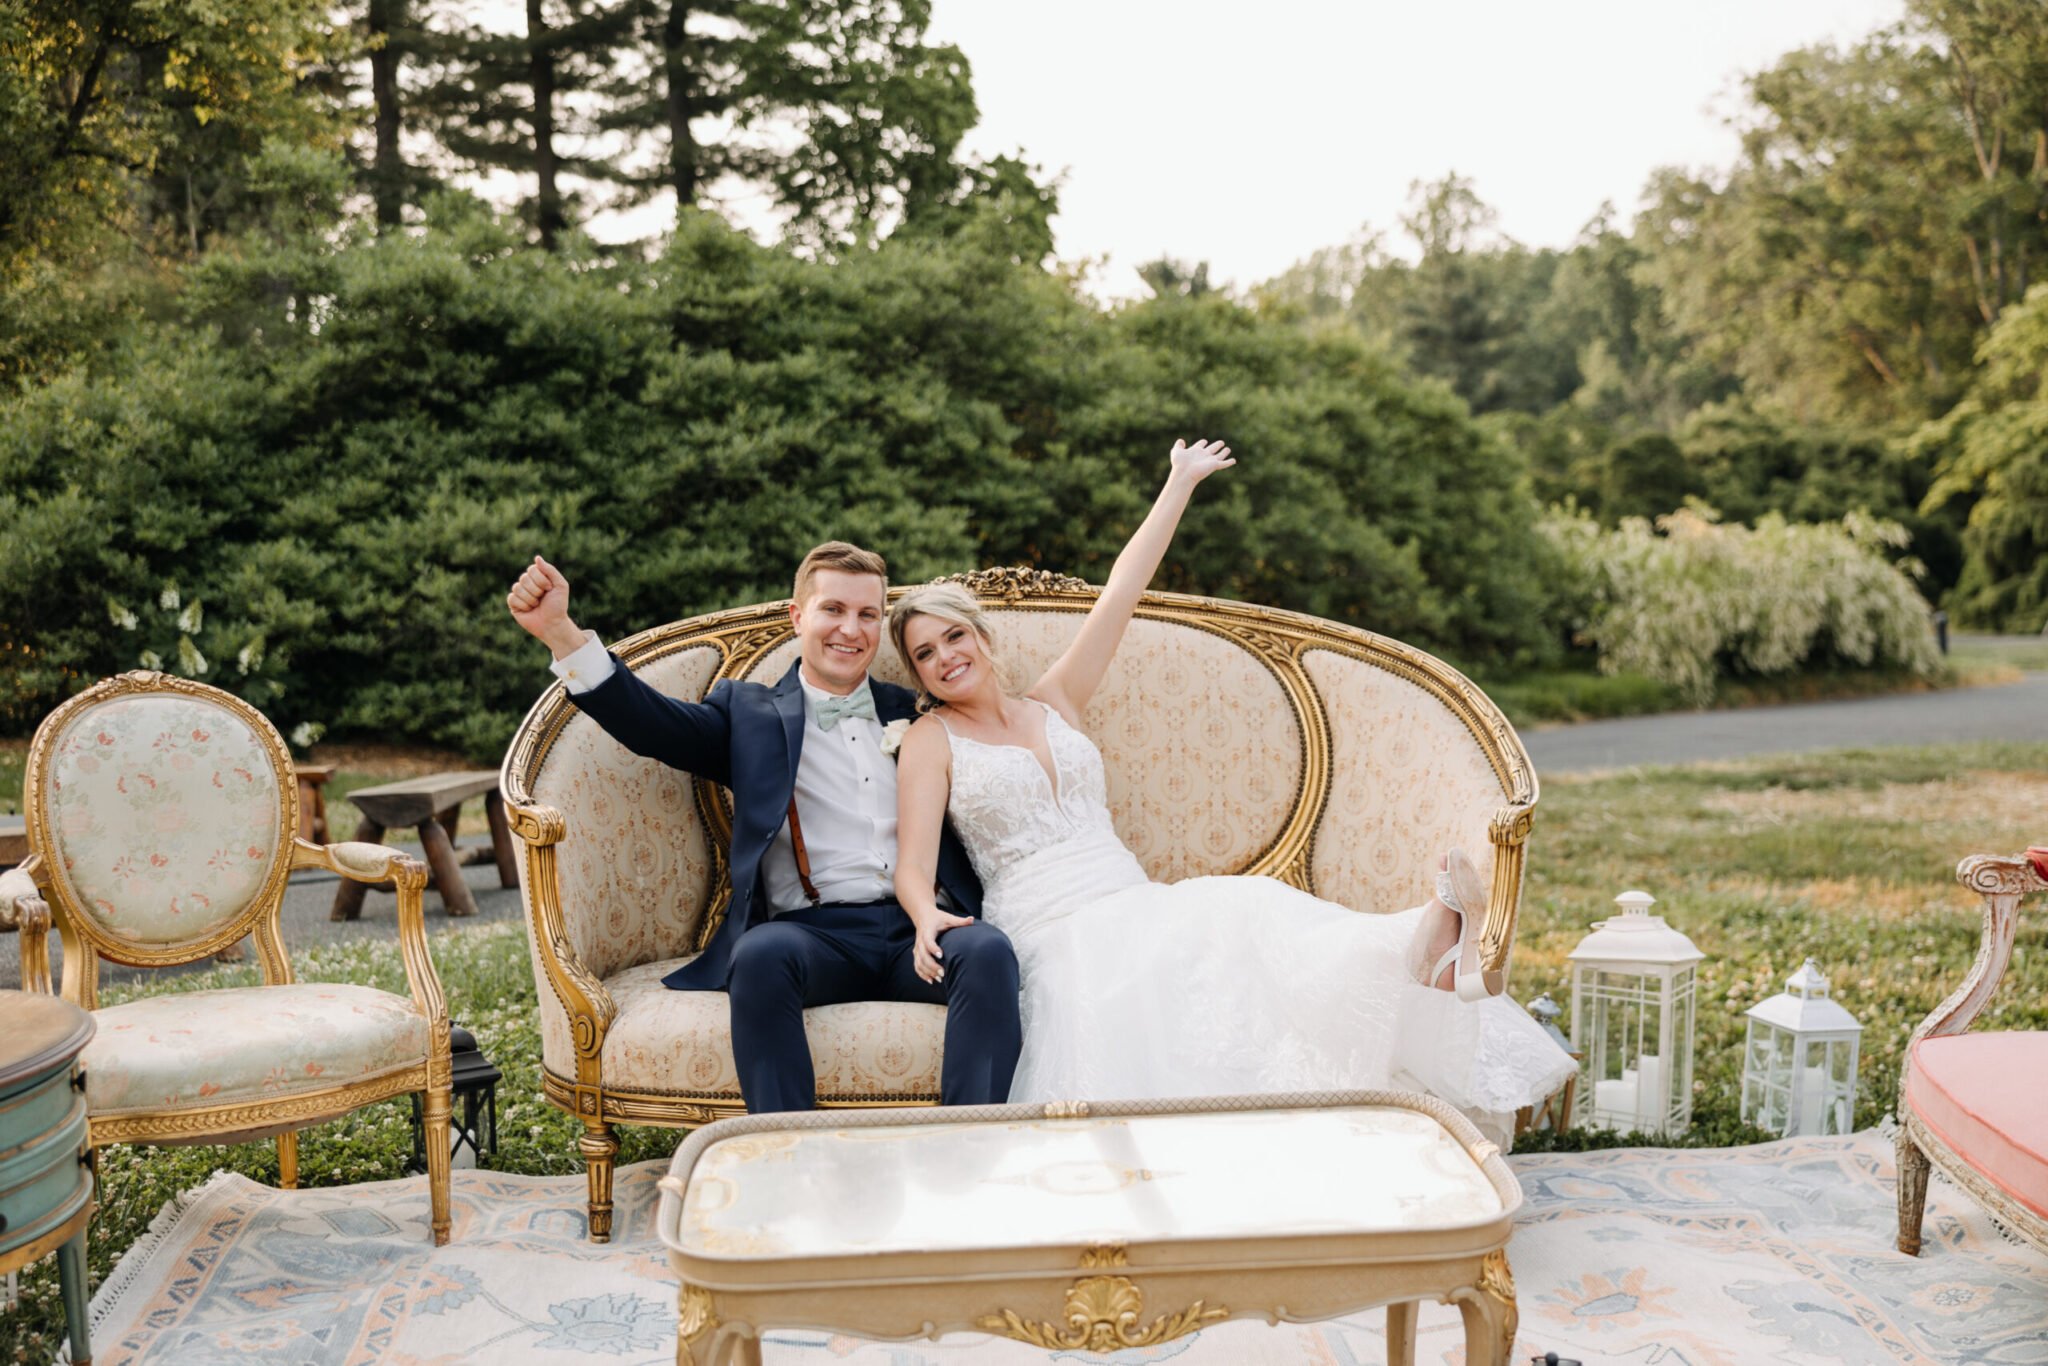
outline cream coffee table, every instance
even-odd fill
[[[1102,1352],[1161,1343],[1233,1317],[1310,1322],[1388,1305],[1389,1362],[1412,1363],[1417,1301],[1457,1303],[1464,1318],[1469,1366],[1505,1363],[1517,1322],[1506,1248],[1522,1194],[1496,1148],[1446,1104],[1408,1092],[1357,1092],[1194,1100],[781,1114],[726,1119],[695,1132],[677,1152],[662,1186],[657,1228],[680,1280],[678,1362],[683,1366],[758,1364],[762,1331],[798,1327],[890,1341],[980,1331],[1045,1348]]]

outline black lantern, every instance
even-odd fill
[[[502,1074],[481,1051],[475,1037],[460,1025],[450,1025],[452,1104],[459,1118],[452,1124],[451,1159],[466,1146],[479,1166],[486,1152],[495,1157],[498,1147],[494,1089]],[[426,1172],[424,1129],[421,1096],[412,1095],[413,1154],[407,1169],[416,1175]]]

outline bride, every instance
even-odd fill
[[[1433,899],[1398,914],[1358,914],[1267,877],[1201,877],[1170,885],[1153,883],[1111,828],[1101,754],[1081,729],[1081,719],[1198,483],[1235,462],[1223,442],[1175,443],[1168,480],[1066,652],[1020,697],[1006,690],[992,635],[974,597],[953,584],[913,589],[890,612],[891,640],[914,675],[924,716],[911,726],[900,749],[898,899],[916,926],[915,969],[926,982],[943,978],[945,931],[971,922],[935,904],[934,871],[942,824],[949,814],[984,886],[984,918],[1010,936],[1022,970],[1023,1049],[1009,1099],[1126,1099],[1404,1086],[1428,1090],[1504,1134],[1516,1109],[1549,1095],[1572,1071],[1571,1061],[1477,964],[1485,888],[1463,852],[1448,850]]]

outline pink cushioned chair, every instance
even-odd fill
[[[2048,1252],[2048,1091],[2039,1083],[2048,1076],[2048,1031],[1965,1032],[1999,985],[2013,950],[2019,905],[2025,896],[2048,888],[2041,869],[2048,864],[2048,851],[2029,850],[2040,858],[1973,856],[1958,864],[1958,879],[1985,898],[1982,942],[1966,980],[1914,1031],[1900,1081],[1898,1155],[1899,1251],[1916,1256],[1920,1249],[1925,1195],[1930,1166],[1937,1166],[2015,1233]]]

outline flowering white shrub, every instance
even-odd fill
[[[1637,672],[1678,687],[1695,701],[1706,701],[1721,674],[1777,674],[1836,665],[1895,668],[1926,675],[1940,668],[1925,601],[1914,586],[1918,561],[1893,564],[1881,552],[1904,545],[1906,534],[1899,526],[1855,513],[1838,523],[1792,524],[1773,513],[1751,527],[1720,525],[1710,509],[1694,504],[1656,522],[1627,518],[1617,530],[1605,531],[1584,514],[1553,513],[1542,526],[1566,559],[1575,583],[1579,638],[1597,648],[1603,673]]]

